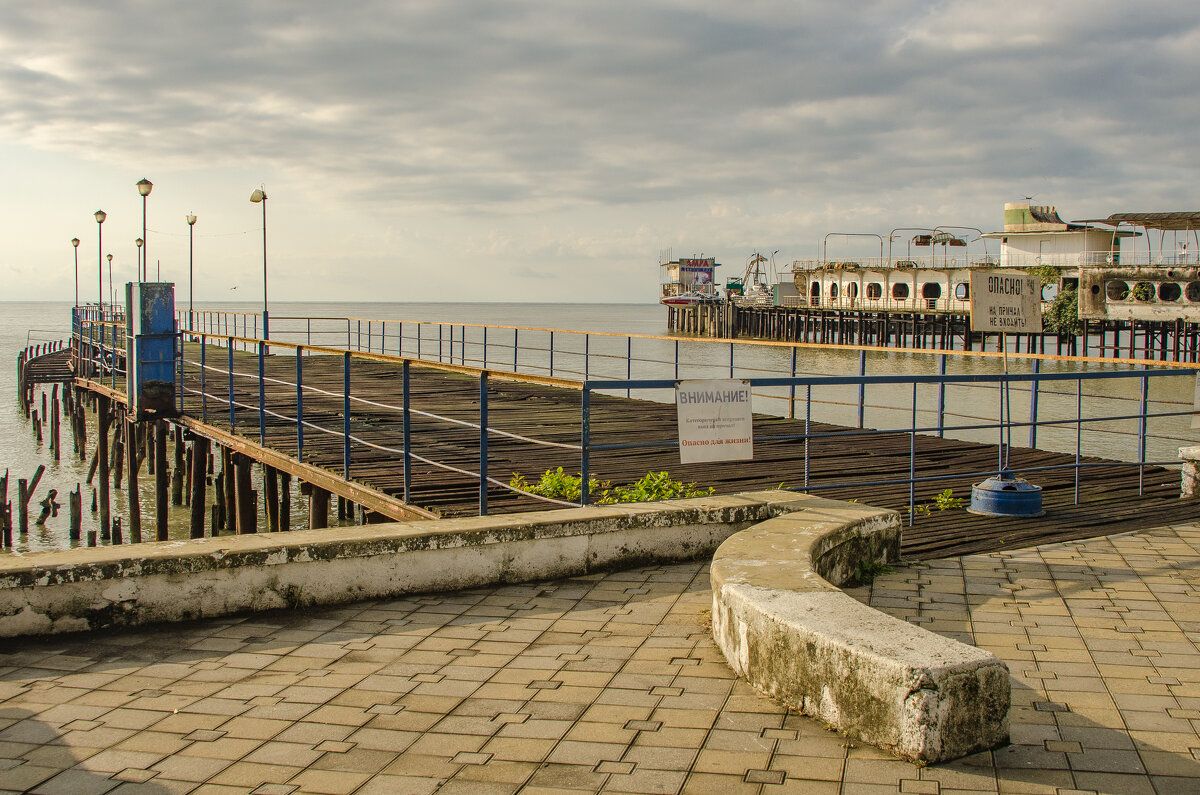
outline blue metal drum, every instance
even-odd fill
[[[1011,471],[1002,471],[998,477],[993,477],[973,486],[969,512],[981,515],[1003,517],[1037,517],[1044,514],[1042,507],[1042,488],[1014,475]]]

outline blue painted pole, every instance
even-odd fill
[[[912,527],[915,509],[915,445],[917,421],[917,385],[914,381],[912,388],[911,428],[910,437],[909,507],[909,526]]]
[[[1139,496],[1143,496],[1144,486],[1144,478],[1147,442],[1148,391],[1149,380],[1147,375],[1142,375],[1141,380],[1140,413],[1138,434],[1139,438]]]
[[[207,424],[206,376],[206,335],[201,334],[201,349],[200,382],[201,394],[202,422]]]
[[[482,330],[482,367],[486,370],[488,363],[488,327],[484,326]]]
[[[1039,383],[1036,379],[1030,382],[1030,414],[1029,447],[1036,450],[1037,440],[1038,405],[1039,393]],[[1034,359],[1032,362],[1032,371],[1036,376],[1040,371],[1040,360]]]
[[[296,389],[297,411],[297,459],[303,461],[304,441],[303,408],[303,349],[299,347],[296,350]]]
[[[588,380],[590,373],[590,335],[585,334],[584,339],[585,344],[584,353],[584,370],[585,380]]]
[[[810,445],[811,405],[812,384],[808,384],[806,388],[805,427],[804,450],[804,486],[806,490],[809,487],[810,481]]]
[[[518,331],[520,330],[514,328],[513,333],[514,334],[513,341],[513,372],[518,372],[518,352],[519,348],[518,341]]]
[[[674,378],[677,382],[679,379],[679,341],[675,339],[674,344]]]
[[[406,359],[402,365],[402,417],[403,439],[403,458],[404,498],[405,502],[409,502],[411,493],[411,434],[410,409],[410,362]]]
[[[260,444],[265,447],[265,347],[261,340],[258,344],[259,419]]]
[[[230,416],[230,429],[233,433],[235,429],[235,413],[234,390],[233,347],[232,340],[227,340],[228,344],[228,400]]]
[[[479,516],[486,516],[488,511],[488,399],[487,372],[481,372],[479,377],[480,429],[479,466]]]
[[[865,382],[860,382],[858,389],[858,403],[857,426],[860,430],[864,427],[865,413]],[[866,370],[866,352],[863,350],[859,350],[859,378],[865,378]]]
[[[554,331],[549,331],[549,376],[554,377]]]
[[[590,389],[585,382],[582,392],[581,427],[581,487],[580,506],[586,506],[589,501],[590,459],[589,453],[590,441],[590,404],[591,400]]]
[[[343,413],[343,436],[344,440],[343,451],[344,479],[350,480],[351,451],[350,426],[350,367],[351,355],[347,350],[344,354],[343,372],[344,378]]]
[[[937,421],[938,430],[937,434],[939,438],[944,438],[945,395],[946,386],[943,380],[938,386]],[[946,354],[940,354],[938,362],[938,375],[943,377],[946,375],[947,361]]]
[[[632,370],[632,336],[627,337],[627,380],[632,380],[631,374]],[[631,391],[627,388],[627,398],[631,396]]]
[[[795,406],[796,386],[793,382],[789,388],[789,419],[795,419]],[[790,375],[793,380],[796,376],[797,368],[797,349],[794,345],[791,351]]]

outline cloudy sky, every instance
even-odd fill
[[[334,3],[299,0],[211,0],[204,2],[0,0],[0,299],[72,298],[72,237],[78,237],[83,299],[96,293],[97,209],[107,210],[103,253],[113,253],[117,282],[132,278],[143,212],[135,183],[144,176],[156,185],[148,202],[149,268],[187,287],[189,210],[195,212],[196,295],[203,300],[253,299],[262,292],[262,214],[249,193],[265,185],[272,299],[654,301],[659,253],[717,256],[723,277],[740,271],[753,250],[780,251],[778,261],[814,257],[825,234],[950,224],[996,230],[1005,200],[1057,204],[1064,219],[1094,218],[1118,211],[1199,210],[1195,137],[1200,125],[1200,5],[1188,0],[1009,2],[636,0],[533,2],[526,0],[422,0]]]

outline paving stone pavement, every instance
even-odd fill
[[[0,790],[42,793],[513,793],[590,792],[733,793],[1200,793],[1200,526],[1184,526],[1038,548],[905,565],[850,593],[896,616],[992,650],[1009,663],[1013,676],[1012,745],[948,764],[920,767],[857,744],[768,700],[734,678],[709,637],[710,592],[705,564],[677,565],[539,583],[109,633],[4,642],[0,655]]]

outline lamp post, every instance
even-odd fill
[[[269,339],[269,321],[267,291],[267,247],[266,224],[266,201],[268,197],[263,189],[254,189],[249,200],[254,203],[261,203],[263,212],[263,295],[264,299],[263,320],[263,339]]]
[[[144,238],[137,238],[135,241],[138,251],[138,269],[139,281],[145,282],[145,272],[143,254]]]
[[[102,226],[107,216],[105,212],[101,210],[98,210],[93,214],[98,226],[98,300],[99,310],[102,317],[103,305],[103,265]]]
[[[77,237],[71,240],[74,250],[75,285],[74,307],[78,307],[79,302],[78,291],[78,248],[80,241]]]
[[[189,213],[185,218],[189,226],[189,297],[188,330],[193,330],[193,256],[193,240],[194,226],[197,220],[197,216],[193,213]]]
[[[146,208],[147,204],[146,200],[154,185],[147,179],[144,178],[137,183],[137,188],[139,193],[143,199],[143,240],[147,239],[146,218]],[[145,271],[148,260],[143,257],[142,261],[143,265],[141,275],[141,281],[146,281],[146,276]]]
[[[108,264],[110,295],[110,307],[115,307],[113,288],[112,262],[113,256],[110,252],[106,257]]]

